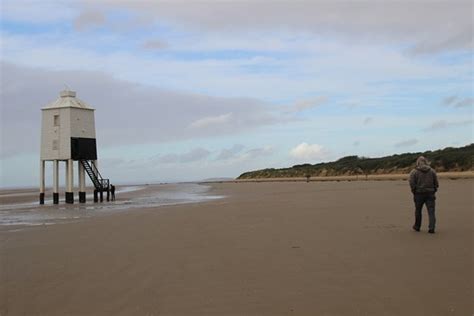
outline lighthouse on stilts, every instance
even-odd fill
[[[66,186],[65,199],[66,203],[74,204],[74,162],[77,160],[79,185],[79,203],[86,203],[86,192],[85,179],[87,173],[94,186],[94,202],[98,202],[103,200],[103,192],[107,192],[107,201],[109,201],[109,179],[103,179],[98,170],[96,137],[95,130],[94,109],[81,100],[77,99],[75,91],[65,90],[60,92],[60,97],[55,101],[42,109],[41,151],[40,160],[40,204],[44,204],[45,188],[45,165],[47,161],[53,161],[53,204],[59,204],[59,166],[61,162],[65,163]]]

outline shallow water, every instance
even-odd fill
[[[9,210],[20,209],[32,207],[38,208],[38,201],[33,202],[6,204],[0,205],[0,212],[4,210]],[[117,190],[115,194],[126,193],[141,190],[145,187],[142,186],[126,186],[128,187],[123,187]],[[31,192],[26,192],[22,193],[14,193],[4,194],[4,196],[10,196],[8,197],[16,196],[20,196],[31,195]],[[53,205],[53,199],[50,197],[46,197],[43,205]],[[93,193],[89,193],[85,195],[87,200],[93,200]],[[79,202],[77,193],[74,198],[75,203]],[[1,216],[0,219],[1,221]]]
[[[88,202],[84,204],[79,204],[76,200],[75,204],[62,204],[54,205],[51,199],[45,200],[45,205],[41,206],[37,202],[0,205],[0,226],[26,226],[49,225],[77,221],[94,216],[111,214],[119,212],[130,211],[134,209],[140,208],[201,202],[221,198],[223,196],[209,195],[209,186],[194,184],[177,184],[171,185],[156,186],[152,192],[137,192],[135,196],[129,199],[110,202],[96,203],[90,202],[92,198],[92,194],[88,194]],[[123,187],[116,191],[117,196],[124,193],[135,191],[144,191],[149,187],[145,186],[132,186],[130,187]]]

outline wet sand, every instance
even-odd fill
[[[437,202],[438,227],[435,236],[427,233],[427,216],[425,210],[422,233],[412,231],[413,207],[406,181],[279,183],[226,183],[213,185],[212,195],[224,195],[228,198],[201,203],[143,209],[106,216],[89,218],[81,222],[28,228],[20,231],[0,231],[0,315],[313,315],[473,315],[473,180],[452,180],[442,179]]]
[[[222,198],[222,197],[209,194],[210,186],[193,183],[182,183],[178,184],[168,184],[121,186],[116,189],[116,200],[107,200],[105,193],[103,197],[103,202],[93,203],[92,188],[86,196],[89,203],[79,203],[77,195],[73,204],[65,204],[64,193],[60,195],[59,204],[54,206],[51,193],[45,195],[45,205],[39,205],[36,192],[12,192],[4,193],[0,190],[0,230],[21,230],[28,226],[51,225],[82,221],[92,217],[113,215],[122,212],[130,212],[139,209],[157,207],[167,205],[185,204]],[[5,199],[9,203],[4,203]]]
[[[35,202],[39,202],[39,188],[26,188],[24,189],[0,189],[0,205],[10,204],[31,203]],[[45,192],[45,200],[52,200],[53,191],[49,187]],[[64,204],[65,196],[65,188],[59,188],[60,195],[60,201]],[[86,190],[89,193],[88,200],[92,201],[91,195],[93,191],[93,187],[87,187]],[[135,186],[117,186],[117,192],[124,188],[128,191],[128,188]],[[121,199],[126,199],[130,197],[130,195],[120,195]],[[74,197],[77,203],[78,198],[78,194],[76,191]],[[104,200],[106,196],[106,193],[104,193]],[[136,187],[141,187],[137,185]]]

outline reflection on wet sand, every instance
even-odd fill
[[[221,198],[221,196],[209,195],[209,186],[190,183],[185,184],[134,186],[121,187],[116,192],[118,199],[114,202],[92,203],[92,194],[88,194],[88,202],[85,204],[64,204],[54,205],[51,199],[46,199],[43,206],[38,205],[38,202],[16,203],[0,205],[0,226],[25,226],[48,225],[79,220],[93,216],[103,215],[140,208],[155,207],[159,206],[199,202]]]

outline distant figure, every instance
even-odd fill
[[[110,188],[111,196],[111,200],[114,201],[115,201],[115,186],[111,184]]]
[[[422,209],[424,204],[426,204],[429,217],[429,233],[435,233],[435,226],[436,222],[435,213],[435,194],[437,191],[439,186],[436,172],[429,166],[429,163],[425,157],[421,156],[416,160],[416,168],[411,171],[409,181],[411,190],[414,196],[415,210],[415,223],[413,227],[414,231],[420,231],[422,216]]]

